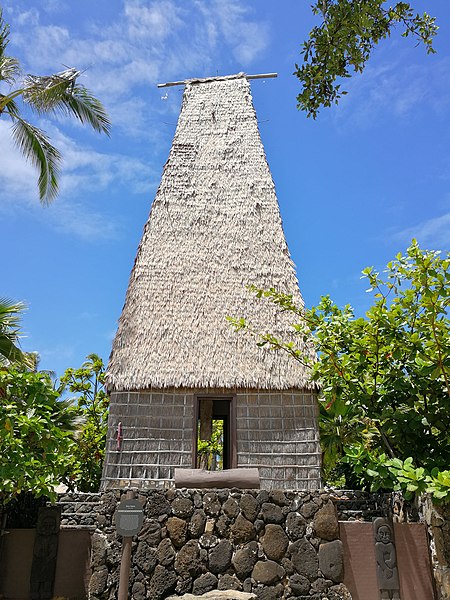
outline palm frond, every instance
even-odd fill
[[[83,86],[75,84],[81,72],[73,68],[67,68],[63,71],[49,76],[40,76],[30,75],[26,76],[22,86],[7,93],[0,93],[0,117],[5,113],[9,115],[13,121],[12,136],[16,145],[22,153],[39,171],[38,186],[41,204],[50,204],[58,194],[58,178],[61,156],[57,149],[53,146],[44,132],[23,119],[15,99],[21,96],[23,101],[33,110],[39,114],[58,113],[74,117],[84,124],[88,124],[97,132],[109,134],[111,125],[106,111],[101,103]],[[20,63],[16,58],[8,56],[6,52],[9,41],[10,28],[3,18],[3,11],[0,5],[0,83],[14,84],[20,74]]]
[[[0,330],[4,327],[8,327],[17,328],[19,325],[21,319],[20,314],[26,309],[26,305],[22,302],[17,302],[13,301],[8,298],[4,297],[0,297]]]
[[[27,354],[22,352],[18,346],[18,342],[20,331],[20,327],[21,315],[25,308],[25,304],[21,302],[15,302],[5,297],[0,298],[0,364],[16,362],[28,366],[28,362]]]
[[[0,93],[0,114],[5,110],[13,120],[20,117],[20,111],[18,106],[15,100],[9,96],[5,96]]]
[[[6,55],[6,49],[9,42],[9,37],[10,29],[8,24],[3,20],[2,9],[0,6],[0,81],[4,81],[10,84],[14,83],[15,79],[20,75],[20,64],[17,59]]]
[[[19,114],[19,110],[17,105],[14,99],[19,96],[23,93],[23,89],[19,89],[14,91],[7,95],[0,94],[0,114],[6,110],[11,115],[13,111],[17,115]]]
[[[106,111],[101,102],[90,93],[90,91],[83,86],[75,85],[71,92],[67,92],[62,99],[69,112],[75,115],[81,123],[88,124],[96,131],[100,133],[105,133],[110,136],[111,124]]]
[[[4,55],[5,50],[9,42],[9,38],[10,28],[8,24],[4,21],[3,16],[3,10],[0,6],[0,57]]]
[[[109,135],[111,125],[105,109],[99,100],[94,97],[84,86],[76,85],[76,80],[81,73],[75,69],[71,68],[51,76],[38,76],[28,75],[25,81],[25,86],[23,94],[24,99],[34,111],[40,114],[52,112],[76,117],[81,123],[90,125],[95,130]]]
[[[0,365],[4,366],[2,365],[13,363],[19,363],[28,365],[27,355],[21,351],[19,347],[7,336],[0,334]]]
[[[10,84],[14,83],[20,73],[20,64],[18,60],[14,57],[6,56],[0,53],[0,81],[4,81]]]
[[[58,184],[57,180],[61,162],[61,154],[50,142],[43,131],[19,117],[15,116],[15,121],[12,127],[12,133],[14,141],[21,152],[39,171],[38,185],[40,201],[44,204],[50,204],[55,198],[58,191]]]
[[[55,415],[55,423],[59,427],[68,432],[72,432],[75,435],[80,432],[81,427],[85,424],[86,418],[80,414],[76,406],[76,399],[70,398],[59,398],[57,404],[57,411]]]
[[[57,110],[62,98],[66,92],[71,90],[75,85],[76,79],[81,73],[72,67],[61,72],[47,76],[27,75],[24,80],[23,98],[29,104],[32,109],[41,114],[51,112]]]

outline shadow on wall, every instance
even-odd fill
[[[53,596],[78,600],[84,600],[87,596],[88,585],[91,575],[90,563],[91,559],[91,535],[89,531],[77,530],[61,530],[59,535],[58,553]],[[4,600],[30,600],[30,577],[33,558],[33,550],[36,533],[36,529],[10,529],[2,536],[0,552],[0,597]]]

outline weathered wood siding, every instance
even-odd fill
[[[140,485],[149,479],[155,487],[164,486],[164,482],[173,479],[175,467],[192,467],[193,422],[193,394],[182,391],[170,391],[152,390],[144,392],[115,392],[111,394],[111,399],[105,464],[103,474],[103,487],[107,488],[125,485]],[[119,421],[122,425],[123,438],[120,450],[117,449],[117,430]]]
[[[318,412],[316,396],[313,392],[294,390],[281,392],[244,390],[233,393],[229,390],[203,390],[174,389],[170,390],[150,390],[143,392],[112,392],[111,399],[106,457],[103,475],[103,489],[129,485],[141,487],[167,487],[173,484],[174,467],[193,468],[194,420],[197,398],[206,395],[221,398],[235,398],[236,414],[236,445],[237,467],[258,467],[260,474],[262,488],[269,489],[287,489],[310,490],[320,488],[320,452],[317,420]],[[117,446],[117,429],[120,421],[123,437],[119,450]]]
[[[269,489],[287,489],[310,490],[320,488],[320,452],[318,428],[318,411],[316,395],[312,392],[294,390],[279,392],[266,391],[237,393],[237,449],[238,465],[242,467],[259,467],[262,488]]]

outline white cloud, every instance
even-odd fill
[[[36,8],[32,8],[28,10],[20,13],[16,16],[16,20],[19,25],[37,25],[39,21],[39,14]]]
[[[37,174],[13,145],[10,138],[7,124],[0,121],[0,137],[3,141],[3,151],[0,155],[0,212],[6,214],[27,212],[28,215],[45,222],[58,231],[72,234],[87,240],[111,239],[119,235],[119,226],[107,216],[88,207],[81,201],[85,195],[90,196],[109,187],[118,188],[124,185],[130,193],[139,194],[147,192],[157,178],[149,166],[139,159],[115,153],[111,154],[102,153],[76,143],[54,126],[46,124],[46,128],[51,134],[52,141],[62,153],[64,162],[59,182],[59,195],[55,203],[46,211],[40,206],[37,191]]]
[[[40,25],[38,16],[32,24],[27,23],[23,32],[15,26],[14,31],[14,45],[20,47],[28,63],[32,70],[36,69],[40,71],[49,72],[59,71],[65,62],[72,45],[70,34],[68,29],[64,27],[54,25],[44,26]],[[30,70],[27,65],[23,65],[26,71]],[[58,62],[55,65],[55,57]],[[32,38],[33,44],[29,43]]]
[[[127,20],[127,25],[128,33],[130,38],[140,38],[147,41],[162,41],[169,37],[177,29],[184,23],[181,17],[182,9],[169,0],[156,1],[147,6],[139,0],[125,0],[124,13]]]
[[[61,134],[56,141],[57,147],[61,150],[64,158],[64,171],[61,178],[61,192],[67,196],[76,196],[86,192],[91,192],[104,190],[112,184],[116,187],[125,183],[130,191],[136,193],[141,193],[143,189],[148,190],[154,178],[154,174],[151,168],[145,163],[137,158],[115,153],[101,153],[79,145],[69,138]]]
[[[50,363],[54,362],[55,358],[62,360],[69,361],[73,359],[75,355],[75,347],[63,344],[57,344],[51,348],[43,348],[39,345],[40,349],[38,354],[41,360],[41,362],[46,361]]]
[[[22,10],[16,8],[10,9],[15,16],[11,18],[13,50],[19,49],[25,72],[48,73],[61,70],[64,65],[73,66],[84,72],[80,81],[101,99],[114,118],[114,127],[123,134],[152,141],[155,137],[155,119],[163,113],[170,114],[174,107],[168,103],[163,107],[149,101],[144,111],[142,104],[131,114],[126,113],[146,88],[150,91],[158,82],[220,73],[225,74],[235,71],[248,70],[253,62],[266,51],[269,41],[269,27],[245,3],[234,0],[156,0],[152,2],[141,0],[123,0],[122,11],[111,16],[111,20],[103,22],[84,19],[76,29],[66,22],[71,10],[66,4],[63,16],[56,24],[40,18],[43,8]],[[54,10],[61,9],[61,2],[53,0]]]
[[[416,238],[421,246],[426,245],[431,249],[441,249],[450,250],[450,211],[439,216],[428,219],[414,226],[396,233],[395,237],[402,241],[409,242],[412,238]]]
[[[373,63],[369,64],[362,75],[355,75],[351,80],[343,82],[342,87],[349,93],[341,99],[339,110],[334,112],[334,116],[338,124],[344,122],[346,127],[351,124],[364,129],[372,128],[383,115],[394,116],[402,120],[408,119],[417,109],[431,110],[437,114],[444,114],[450,103],[450,94],[447,83],[450,79],[450,61],[446,58],[440,60],[430,57],[427,64],[421,64],[413,63],[404,68],[400,68],[400,62],[392,60],[375,67]]]
[[[58,25],[41,25],[36,8],[21,14],[15,21],[14,44],[20,47],[31,70],[58,70],[60,65],[76,66],[81,69],[87,69],[86,77],[95,84],[95,89],[108,90],[119,95],[131,95],[134,86],[143,83],[155,83],[163,70],[164,77],[186,70],[217,65],[217,59],[222,54],[223,46],[241,62],[243,70],[267,49],[269,38],[269,29],[267,24],[254,17],[248,7],[236,0],[215,0],[211,2],[203,0],[192,0],[182,3],[171,0],[160,0],[149,3],[138,0],[125,0],[120,22],[86,24],[83,34],[72,34],[69,27]],[[35,41],[29,44],[30,36]],[[26,22],[26,29],[21,27]]]
[[[248,20],[247,19],[249,12],[247,8],[235,0],[216,0],[213,6],[213,10],[217,13],[222,33],[226,41],[232,46],[235,57],[245,65],[252,63],[259,54],[265,50],[268,45],[269,35],[268,26],[264,23],[260,23]]]
[[[64,11],[56,23],[52,23],[38,4],[31,8],[25,3],[12,5],[9,9],[12,37],[11,51],[22,59],[25,72],[48,73],[60,70],[64,65],[75,66],[84,72],[79,80],[101,99],[111,116],[113,124],[113,142],[128,143],[131,137],[134,149],[140,138],[148,143],[146,153],[156,152],[167,127],[166,122],[176,122],[182,89],[169,90],[169,101],[162,102],[154,86],[158,82],[214,74],[218,68],[221,73],[227,73],[232,54],[240,61],[237,70],[246,70],[254,60],[264,52],[268,44],[268,27],[246,5],[235,0],[187,0],[183,2],[172,0],[123,0],[122,13],[111,15],[111,20],[105,22],[85,20],[75,28],[67,20],[72,9],[58,0],[52,0],[52,10]],[[146,191],[159,180],[160,172],[154,173],[142,159],[122,155],[120,151],[108,154],[96,151],[87,145],[78,143],[61,132],[68,129],[66,120],[58,119],[55,128],[45,122],[45,128],[64,157],[58,206],[107,188],[124,184],[134,193]],[[3,192],[0,198],[0,210],[20,210],[27,206],[40,210],[36,189],[36,172],[9,144],[0,157],[0,182]],[[92,230],[85,225],[72,223],[67,209],[61,210],[58,225],[80,235],[89,235]],[[76,137],[83,126],[74,120],[68,130]],[[1,129],[2,140],[8,133]]]
[[[54,206],[46,212],[46,220],[52,227],[55,230],[65,234],[71,234],[87,241],[99,241],[112,239],[116,239],[119,235],[119,229],[117,224],[113,221],[107,219],[106,215],[92,211],[86,210],[86,207],[80,203],[73,201],[68,203],[63,200],[58,199]]]
[[[37,174],[33,167],[26,161],[22,155],[15,147],[11,139],[10,124],[0,120],[0,138],[2,141],[2,151],[0,154],[0,188],[2,192],[0,195],[0,210],[9,212],[14,209],[14,205],[22,204],[26,204],[32,201],[37,201],[38,195],[36,189]]]
[[[91,89],[95,89],[95,95],[103,98],[106,105],[120,103],[132,96],[129,92],[135,87],[143,85],[152,86],[156,84],[158,80],[160,68],[157,62],[148,62],[143,59],[134,59],[124,64],[119,65],[108,68],[99,67],[94,65],[86,71],[82,83]]]
[[[246,68],[259,56],[265,51],[269,44],[269,28],[267,23],[251,19],[251,12],[248,7],[236,0],[215,0],[209,3],[202,0],[197,0],[194,5],[204,14],[206,38],[211,48],[215,48],[221,36],[226,45],[230,46],[232,52],[236,59],[242,63],[242,68]]]

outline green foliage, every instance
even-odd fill
[[[342,309],[335,305],[328,296],[322,298],[318,306],[308,310],[296,306],[290,297],[271,290],[257,290],[257,296],[266,298],[298,319],[293,326],[294,337],[302,339],[311,335],[318,354],[318,361],[310,365],[312,378],[321,385],[321,407],[320,420],[324,458],[324,477],[345,477],[346,483],[374,489],[403,489],[407,494],[428,490],[438,499],[450,499],[447,468],[450,463],[450,353],[449,317],[450,289],[450,255],[441,258],[439,252],[422,251],[414,240],[404,256],[399,253],[382,274],[371,268],[363,270],[363,277],[368,280],[373,303],[364,317],[357,317],[349,304]],[[301,350],[302,345],[277,339],[270,333],[258,334],[259,343],[288,353],[295,359],[308,364]],[[233,320],[235,328],[251,330],[244,320]]]
[[[325,481],[330,485],[334,485],[338,487],[357,487],[359,482],[358,478],[352,469],[342,460],[345,450],[357,442],[361,442],[362,447],[368,445],[376,433],[376,429],[372,426],[370,420],[362,416],[358,408],[338,398],[332,403],[327,403],[323,398],[319,403],[320,441],[322,449],[322,474]]]
[[[106,443],[107,423],[109,401],[104,387],[105,377],[105,368],[102,360],[97,354],[89,354],[80,369],[67,369],[61,380],[60,392],[67,390],[78,395],[73,400],[77,407],[77,412],[83,421],[71,458],[69,470],[66,476],[66,481],[70,487],[86,492],[99,490]]]
[[[431,476],[427,483],[427,491],[432,494],[434,499],[441,502],[450,502],[450,470],[440,471],[436,468],[431,471]]]
[[[20,325],[22,313],[25,309],[25,305],[20,302],[14,302],[7,298],[0,298],[0,366],[6,367],[8,364],[17,363],[27,366],[31,364],[31,360],[29,356],[19,349],[18,341],[20,336]]]
[[[412,499],[414,495],[426,492],[431,494],[435,502],[439,503],[450,501],[450,470],[441,471],[436,467],[430,471],[422,467],[415,467],[411,456],[402,461],[398,458],[389,458],[383,453],[378,455],[376,451],[371,451],[361,445],[355,445],[344,449],[345,455],[341,462],[348,465],[356,479],[358,486],[372,491],[387,490],[401,490],[403,495],[407,499]]]
[[[12,367],[7,370],[0,370],[0,503],[5,503],[23,492],[32,492],[35,497],[46,496],[53,499],[57,496],[53,489],[61,480],[67,469],[74,447],[73,432],[77,425],[77,411],[70,402],[60,400],[58,392],[54,389],[50,378],[47,374],[24,371]]]
[[[10,32],[9,26],[4,20],[0,6],[0,83],[4,82],[14,87],[8,94],[0,94],[0,117],[7,114],[12,122],[12,138],[21,152],[37,169],[39,173],[38,184],[39,196],[42,203],[47,204],[54,200],[58,192],[58,176],[62,157],[44,132],[24,119],[16,101],[22,99],[25,108],[29,108],[38,115],[47,114],[73,117],[82,123],[88,125],[98,132],[109,134],[110,122],[104,106],[83,86],[76,83],[82,72],[70,67],[57,74],[46,76],[28,75],[20,82],[21,70],[18,59],[6,55]]]
[[[22,492],[30,492],[36,497],[44,495],[54,499],[54,487],[63,481],[81,491],[98,491],[100,482],[106,439],[108,400],[104,387],[104,362],[95,354],[90,354],[80,369],[68,369],[62,378],[60,388],[55,391],[49,373],[36,372],[38,359],[36,354],[24,354],[17,345],[20,329],[20,317],[25,305],[0,298],[0,503],[5,503]],[[66,389],[77,394],[76,401],[62,399],[61,395]]]
[[[312,6],[313,15],[321,15],[322,23],[311,30],[308,40],[303,43],[302,50],[303,62],[300,66],[296,64],[294,73],[304,87],[297,98],[299,109],[306,111],[308,117],[316,118],[321,107],[329,107],[334,103],[338,103],[340,97],[346,93],[337,81],[351,76],[351,72],[362,72],[375,46],[382,40],[390,36],[393,29],[399,24],[402,28],[402,37],[411,36],[425,45],[427,53],[433,53],[433,39],[438,29],[433,18],[426,13],[422,15],[415,13],[410,2],[396,2],[394,6],[386,6],[385,0],[317,0]]]
[[[197,447],[198,463],[197,468],[202,468],[208,470],[223,470],[223,420],[219,419],[212,419],[212,434],[210,440],[201,440],[198,433]]]

